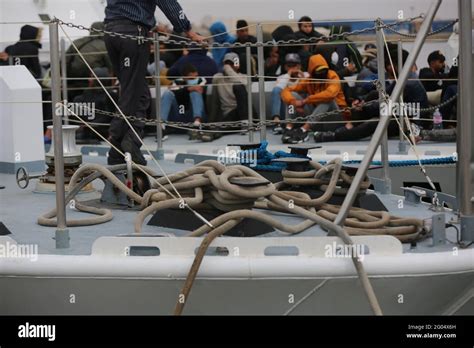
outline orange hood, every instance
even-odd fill
[[[315,69],[321,70],[322,69],[329,69],[328,63],[327,62],[323,56],[319,54],[310,57],[308,65],[308,72],[311,76]]]

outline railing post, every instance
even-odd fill
[[[400,106],[399,110],[402,110],[400,116],[399,114],[400,126],[400,131],[398,148],[399,150],[399,154],[407,154],[407,144],[403,134],[405,130],[405,109],[403,103],[403,96],[401,96],[399,100]],[[402,41],[398,39],[397,46],[398,68],[398,72],[401,72],[403,68],[403,48]]]
[[[457,131],[457,144],[459,159],[457,166],[457,196],[459,201],[461,226],[461,240],[470,242],[474,241],[474,220],[472,196],[472,183],[474,155],[474,143],[472,139],[474,132],[474,123],[472,120],[472,104],[474,89],[472,84],[473,74],[472,61],[473,57],[472,46],[472,6],[471,1],[462,0],[458,0],[458,4],[460,23],[460,42],[459,67],[459,106],[458,110],[459,119]]]
[[[64,38],[61,38],[60,42],[61,50],[61,82],[62,90],[62,99],[67,106],[68,100],[68,90],[67,73],[66,46],[66,42]],[[64,115],[64,122],[67,126],[69,123],[69,112],[67,108],[65,108]]]
[[[380,115],[381,119],[385,117],[390,118],[390,115],[386,115],[387,107],[384,96],[386,87],[385,70],[385,48],[381,24],[382,24],[380,19],[376,20],[377,26],[376,33],[377,51],[378,77],[381,87],[381,91],[379,91]],[[391,194],[391,181],[389,173],[388,137],[387,130],[384,130],[381,142],[381,160],[383,168],[382,169],[382,177],[381,194]]]
[[[258,63],[258,71],[259,79],[258,77],[259,99],[259,104],[260,128],[260,142],[266,140],[266,108],[265,101],[266,103],[265,92],[265,79],[264,81],[265,71],[264,51],[263,42],[263,29],[262,24],[258,23],[257,26],[257,39],[258,45],[257,49]]]
[[[62,116],[66,107],[61,105],[61,83],[60,66],[59,47],[58,22],[54,21],[49,24],[50,46],[51,76],[51,92],[53,123],[54,160],[56,198],[57,226],[55,236],[56,248],[69,248],[69,232],[66,223],[65,194],[64,165],[63,150],[62,121]]]
[[[154,42],[155,76],[155,100],[156,118],[157,126],[156,124],[157,137],[156,135],[157,142],[157,146],[156,155],[157,159],[164,159],[163,140],[162,142],[163,136],[161,120],[161,92],[160,67],[160,52],[159,37],[159,33],[155,32],[154,35]]]
[[[251,47],[247,45],[246,50],[246,54],[247,78],[247,82],[248,104],[248,130],[249,142],[252,143],[254,142],[253,121],[253,115],[252,88],[252,78],[251,55]]]

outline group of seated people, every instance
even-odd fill
[[[379,94],[373,82],[378,79],[377,47],[368,43],[361,54],[355,44],[346,39],[330,41],[316,30],[310,17],[305,16],[300,19],[297,32],[285,25],[276,28],[268,39],[278,41],[309,39],[305,42],[292,45],[265,47],[265,80],[274,82],[270,108],[273,133],[281,135],[282,143],[295,144],[308,141],[312,132],[315,142],[356,140],[368,137],[375,131],[380,113],[380,104],[367,102],[378,100]],[[253,80],[257,72],[256,47],[251,48],[250,67],[247,67],[246,47],[223,48],[217,47],[210,50],[200,45],[180,47],[175,44],[162,43],[160,47],[159,73],[156,72],[153,54],[148,68],[150,85],[154,84],[153,76],[159,75],[162,86],[168,87],[161,95],[160,117],[163,121],[191,123],[196,130],[205,130],[207,122],[221,122],[240,121],[241,130],[247,129],[249,106],[247,88],[249,70]],[[432,104],[439,104],[457,95],[457,62],[447,62],[441,51],[435,51],[428,56],[428,67],[421,69],[418,75],[414,66],[403,91],[404,103],[423,109]],[[71,46],[67,52],[67,76],[75,78],[69,82],[69,99],[74,102],[93,102],[101,110],[116,112],[112,103],[107,102],[107,96],[94,80],[87,67]],[[76,40],[75,45],[83,53],[103,52],[99,54],[85,54],[86,59],[114,97],[118,92],[112,76],[111,62],[106,53],[103,37],[94,32],[89,36]],[[238,20],[236,27],[236,36],[229,34],[223,22],[216,22],[209,29],[215,41],[222,43],[256,43],[256,38],[249,34],[249,24],[244,20]],[[24,53],[38,52],[38,41],[31,41],[31,37],[38,38],[40,31],[31,26],[24,26],[22,33],[20,42],[7,49],[0,57],[0,61],[7,59],[9,54],[19,56]],[[398,76],[398,57],[396,46],[389,45],[385,52],[384,66],[386,81],[386,93],[391,94]],[[419,128],[425,131],[431,129],[433,113],[425,113],[410,109],[407,114]],[[448,121],[456,119],[456,103],[450,103],[439,109],[447,129],[454,124]],[[42,77],[38,60],[30,57],[22,62],[38,78]],[[388,130],[390,136],[398,135],[399,127],[395,121],[391,121]],[[109,117],[96,112],[99,117],[93,121],[107,122]],[[158,31],[174,38],[166,27],[161,26]],[[329,28],[329,33],[341,33],[345,28]],[[94,137],[93,133],[83,129],[85,137]],[[94,23],[93,28],[102,29],[104,23]],[[409,52],[403,51],[403,65],[406,61]],[[48,90],[45,85],[43,97],[47,98]],[[107,134],[106,127],[99,128],[101,133]],[[253,108],[253,119],[260,117]],[[171,129],[163,126],[165,136]],[[44,110],[46,120],[48,112],[46,103]],[[212,93],[208,93],[208,87],[212,85]]]

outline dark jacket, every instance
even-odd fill
[[[108,55],[103,36],[100,35],[95,32],[91,32],[89,36],[83,37],[74,41],[75,45],[84,56],[85,59],[92,69],[105,67],[112,71],[112,67],[110,59]],[[66,52],[67,76],[70,77],[86,77],[90,76],[90,71],[82,59],[77,53],[75,48],[72,44]],[[92,28],[103,30],[104,26],[102,22],[93,23]]]
[[[41,78],[41,68],[38,56],[41,45],[38,41],[34,41],[38,38],[39,28],[30,25],[26,25],[21,28],[20,37],[20,41],[12,45],[8,46],[4,51],[12,57],[14,65],[25,65],[27,68],[35,78]]]
[[[231,50],[239,55],[240,65],[240,71],[247,72],[247,66],[246,47],[236,47]],[[250,43],[254,44],[257,43],[257,38],[251,35],[247,35],[249,36],[245,40],[241,40],[237,39],[236,42],[241,44]],[[257,47],[251,47],[251,58],[254,59],[257,55]],[[256,72],[252,71],[252,75]]]
[[[422,84],[415,73],[411,72],[405,85],[403,92],[403,98],[405,103],[411,103],[409,104],[419,103],[420,108],[427,108],[429,104],[427,96],[426,91]],[[368,117],[366,118],[374,117],[378,117],[380,108],[378,104],[376,104],[369,107],[364,107],[364,111]],[[360,99],[367,101],[378,99],[378,93],[375,89]],[[393,91],[395,86],[395,82],[387,83],[386,92],[389,95],[391,95]],[[423,112],[419,117],[427,116]]]
[[[420,70],[419,77],[422,81],[421,81],[427,92],[432,92],[443,88],[443,79],[448,78],[447,74],[441,73],[437,73],[433,72],[430,68],[427,67]],[[430,79],[433,81],[424,81],[424,79]]]
[[[208,83],[212,83],[212,79],[214,75],[218,72],[218,68],[216,62],[211,58],[207,56],[207,50],[190,50],[189,55],[183,56],[171,66],[167,72],[167,76],[181,76],[181,70],[185,65],[190,64],[196,67],[198,72],[199,76],[207,76],[206,81]]]
[[[142,24],[150,29],[156,25],[155,14],[156,7],[158,7],[172,24],[176,32],[190,31],[191,25],[184,13],[182,8],[177,0],[107,0],[107,5],[105,9],[105,21],[107,21],[126,19]]]
[[[321,36],[323,35],[314,30],[314,23],[313,25],[313,31],[309,33],[304,32],[300,30],[296,32],[295,33],[297,39],[305,39],[317,41],[315,39],[323,37]],[[314,47],[313,45],[312,47]]]
[[[360,53],[355,44],[351,43],[349,40],[339,37],[339,39],[334,40],[335,48],[335,52],[337,52],[339,58],[336,67],[336,71],[341,78],[352,75],[347,69],[344,62],[350,62],[354,64],[356,68],[356,73],[359,73],[362,69],[362,57]],[[338,34],[342,34],[344,29],[343,27],[332,26],[331,31],[331,35]]]

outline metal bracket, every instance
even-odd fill
[[[445,214],[437,214],[432,216],[432,247],[436,246],[441,245],[446,243],[446,218]]]
[[[55,232],[55,238],[54,236],[55,241],[56,249],[66,249],[70,247],[70,241],[69,230],[67,229],[57,229]]]
[[[382,179],[371,177],[370,180],[374,187],[374,190],[382,194],[390,194],[391,192],[391,181],[386,182],[388,181]]]
[[[398,154],[408,154],[408,145],[406,141],[399,141],[398,146]]]
[[[445,193],[439,192],[432,190],[415,186],[411,187],[414,189],[420,190],[425,192],[425,197],[427,197],[433,199],[434,195],[436,194],[441,206],[444,206],[444,204],[448,204],[454,212],[455,211],[459,211],[459,207],[458,202],[456,197]]]
[[[421,204],[421,199],[426,196],[426,191],[422,189],[418,189],[413,187],[401,187],[401,188],[404,192],[404,197],[406,202],[416,205]]]
[[[114,186],[109,180],[105,180],[104,184],[105,183],[101,198],[101,201],[114,204],[125,206],[129,206],[130,202],[129,203],[128,197],[125,193],[119,190],[116,190]],[[125,174],[119,172],[115,174],[118,179],[124,183],[126,182]]]
[[[461,215],[461,241],[473,242],[474,240],[474,216],[465,216]]]

